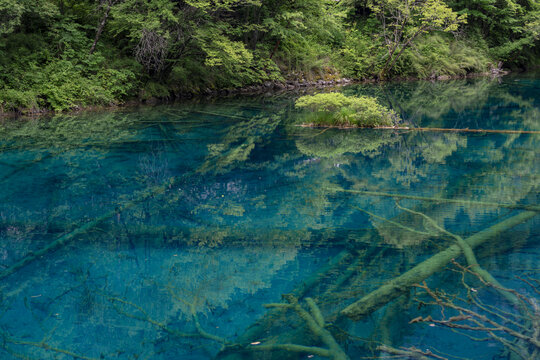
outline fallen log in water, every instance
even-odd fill
[[[169,189],[169,185],[177,181],[172,177],[165,185],[157,186],[142,192],[136,199],[125,203],[118,207],[62,236],[53,241],[44,247],[34,252],[31,252],[23,258],[6,269],[0,272],[0,280],[5,278],[37,259],[47,254],[60,248],[72,240],[77,236],[83,234],[108,219],[112,218],[116,215],[150,198],[164,193]]]
[[[378,251],[384,252],[387,248],[381,248],[374,245],[362,254],[357,254],[355,261],[353,252],[347,250],[343,250],[334,257],[325,265],[313,273],[289,294],[297,298],[303,298],[329,274],[338,271],[341,273],[334,285],[329,288],[326,292],[328,292],[344,283],[352,277],[355,269],[359,263],[375,256]],[[269,333],[274,325],[282,318],[286,309],[277,307],[271,309],[261,318],[253,324],[240,336],[233,342],[237,345],[222,350],[215,358],[221,360],[237,360],[244,359],[247,355],[251,360],[249,349],[254,350],[250,345],[250,343],[259,341],[268,337]],[[285,342],[304,337],[306,328],[298,329],[301,333],[301,336],[291,336],[290,339],[283,339]],[[277,342],[263,343],[267,345],[269,350],[277,350],[280,346]],[[368,232],[364,237],[366,241],[373,237],[374,233]],[[280,350],[288,351],[291,350],[284,347]],[[259,352],[265,347],[258,347]],[[274,353],[279,356],[284,353]]]
[[[335,271],[340,271],[340,275],[334,284],[327,289],[322,297],[328,298],[353,276],[356,269],[365,259],[371,259],[377,254],[377,249],[382,250],[381,255],[386,249],[380,249],[375,245],[360,257],[356,254],[356,260],[351,262],[352,253],[348,251],[343,251],[334,258],[326,265],[319,269],[303,282],[291,293],[300,299],[312,288],[317,284],[329,273]],[[283,310],[276,308],[269,311],[261,318],[249,327],[246,330],[242,335],[235,339],[235,343],[240,345],[240,348],[234,347],[225,349],[216,356],[216,359],[225,360],[233,360],[244,359],[248,354],[242,350],[246,350],[241,346],[246,346],[253,342],[260,341],[268,336],[276,322],[280,320],[283,315]],[[305,339],[305,333],[303,329],[298,329],[292,333],[282,334],[279,341],[292,341]],[[428,200],[432,202],[451,203],[468,203],[468,201],[449,199],[415,197],[416,200]],[[360,243],[371,243],[378,231],[372,231],[365,234]],[[382,196],[392,196],[395,194],[381,193],[375,193]],[[327,190],[340,191],[344,190],[339,188],[329,188]],[[487,204],[499,206],[499,204],[491,203],[480,203],[484,206]]]
[[[540,206],[536,205],[516,204],[509,204],[489,202],[460,199],[441,198],[411,195],[390,193],[374,191],[360,190],[353,190],[338,188],[329,188],[331,187],[325,189],[336,192],[343,192],[364,195],[370,196],[385,197],[416,200],[433,202],[444,203],[454,203],[463,205],[474,206],[496,207],[512,209],[517,209],[540,212]]]
[[[324,276],[333,270],[338,269],[342,266],[350,261],[353,256],[349,250],[343,250],[334,257],[324,266],[320,268],[312,274],[290,293],[293,297],[300,298],[304,297],[307,292],[319,283]],[[282,308],[272,308],[260,319],[249,327],[239,338],[235,339],[235,343],[242,344],[248,344],[256,339],[264,338],[269,330],[276,320],[283,315],[286,309]],[[217,358],[222,359],[237,359],[240,355],[234,351],[238,349],[232,349],[232,352],[226,351],[222,353],[218,354]]]
[[[330,332],[325,327],[325,322],[319,309],[315,302],[311,298],[307,298],[306,301],[310,310],[309,312],[302,307],[294,296],[288,294],[282,296],[287,300],[289,304],[280,303],[274,304],[268,304],[264,307],[271,308],[276,308],[293,309],[303,321],[312,334],[322,342],[328,348],[314,347],[307,347],[302,345],[292,344],[268,344],[251,348],[255,351],[261,350],[268,351],[283,350],[291,352],[298,352],[311,354],[315,354],[335,360],[348,360],[349,358]]]
[[[428,131],[451,132],[461,132],[484,133],[490,133],[513,134],[540,134],[540,131],[530,130],[515,130],[493,129],[473,129],[465,128],[461,129],[455,128],[414,128],[402,127],[404,128],[397,128],[401,130],[424,131]]]
[[[401,275],[391,280],[354,303],[348,306],[340,312],[340,316],[345,316],[356,321],[360,320],[367,315],[373,312],[406,292],[413,284],[418,283],[426,279],[438,271],[442,270],[452,259],[456,258],[462,254],[462,250],[460,246],[455,244],[429,258]],[[514,227],[536,216],[538,212],[532,211],[526,211],[513,216],[484,230],[476,234],[471,236],[465,240],[471,248],[475,248],[501,233]]]
[[[418,283],[444,268],[448,263],[462,254],[460,246],[455,244],[433,256],[410,270],[386,283],[343,310],[326,318],[333,323],[337,323],[343,318],[348,317],[354,320],[359,320],[407,292],[413,284]],[[234,342],[240,346],[227,349],[218,354],[216,359],[225,360],[251,359],[257,357],[251,357],[245,351],[251,341],[260,341],[267,336],[271,330],[270,326],[277,320],[275,316],[271,316],[267,313],[260,321],[253,326],[257,331],[247,331]],[[538,213],[530,211],[517,214],[465,239],[471,248],[476,248],[499,234],[533,218]],[[279,335],[269,343],[270,347],[283,341],[294,342],[307,342],[304,346],[309,345],[313,340],[306,336],[307,329],[300,326]],[[285,353],[275,354],[284,357]]]

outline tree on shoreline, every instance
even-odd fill
[[[387,48],[387,53],[385,62],[379,73],[379,78],[384,78],[392,69],[396,62],[407,48],[412,45],[415,39],[420,35],[430,33],[437,31],[448,32],[453,32],[457,31],[460,25],[466,23],[466,15],[459,15],[451,9],[441,0],[374,0],[369,6],[380,22],[382,27],[380,35],[383,37]]]

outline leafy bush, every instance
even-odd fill
[[[308,121],[312,125],[333,126],[376,127],[392,126],[399,121],[399,116],[393,111],[379,104],[376,98],[367,96],[352,97],[348,97],[340,93],[324,93],[311,96],[304,96],[299,98],[296,102],[296,107],[308,109],[312,112],[306,116]]]
[[[148,83],[144,85],[143,89],[140,90],[139,98],[143,100],[148,100],[152,98],[167,98],[171,95],[168,87],[158,82],[153,81],[149,81]]]
[[[486,53],[488,52],[483,48],[481,39],[476,39],[474,43],[464,40],[457,41],[451,37],[437,34],[438,35],[425,36],[419,39],[414,49],[407,49],[402,57],[397,63],[394,70],[395,74],[425,78],[442,75],[457,76],[462,76],[474,72],[483,72],[489,70],[490,64],[496,63]]]
[[[38,108],[38,103],[37,98],[35,93],[31,91],[20,91],[12,89],[0,89],[0,111],[4,112],[7,111],[16,111],[20,109],[32,109],[34,110]]]
[[[34,86],[38,89],[40,97],[43,99],[42,104],[56,111],[64,111],[77,106],[100,105],[107,105],[116,104],[129,95],[135,82],[135,76],[129,69],[110,69],[105,67],[105,59],[101,58],[98,62],[102,68],[93,71],[92,67],[68,60],[60,60],[51,62],[43,68],[38,70],[41,75],[41,80]]]
[[[134,61],[120,56],[115,48],[102,46],[103,52],[99,51],[89,54],[88,50],[93,42],[86,32],[87,27],[73,22],[71,16],[61,21],[52,23],[48,33],[30,33],[16,32],[0,38],[0,91],[0,111],[28,111],[46,108],[60,112],[82,106],[97,105],[108,105],[120,103],[125,99],[133,96],[138,85],[136,74],[140,72]]]
[[[421,0],[408,7],[403,1],[393,0],[354,1],[306,0],[299,1],[221,0],[147,0],[89,1],[25,0],[0,0],[0,111],[23,110],[44,108],[60,111],[92,105],[118,104],[129,98],[169,97],[188,93],[203,93],[210,89],[226,89],[261,84],[268,81],[335,79],[342,76],[359,79],[399,76],[429,78],[444,75],[462,75],[472,72],[483,72],[501,61],[507,66],[538,65],[540,9],[533,0],[499,2],[494,7],[489,1],[479,2],[460,0]],[[359,112],[350,104],[332,112],[319,113],[330,121],[355,122]],[[454,37],[446,32],[456,30],[456,15],[467,15],[469,20]],[[403,15],[400,21],[389,17],[391,10]],[[366,126],[372,120],[364,119]]]
[[[371,17],[357,26],[357,27],[344,31],[344,39],[339,49],[333,53],[333,62],[338,68],[341,73],[347,77],[359,79],[372,77],[379,72],[383,64],[381,60],[386,57],[386,50],[384,44],[381,39],[373,36],[377,31],[377,24]]]

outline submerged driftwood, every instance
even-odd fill
[[[289,295],[299,299],[303,297],[325,277],[329,273],[338,269],[345,264],[348,264],[353,258],[353,254],[348,250],[343,250],[330,260],[326,265],[321,267],[295,288]],[[268,331],[277,319],[283,315],[286,309],[281,307],[275,307],[270,309],[263,317],[253,324],[239,337],[235,339],[235,343],[240,344],[249,344],[253,341],[265,337]],[[225,349],[222,353],[218,354],[217,358],[222,359],[236,359],[238,355],[236,350],[241,350],[233,347],[233,349]]]
[[[154,196],[162,195],[175,184],[191,175],[203,175],[220,167],[224,167],[238,159],[238,153],[243,151],[249,153],[254,146],[254,144],[262,135],[255,137],[249,137],[239,145],[236,145],[234,141],[229,141],[235,145],[230,145],[230,149],[217,156],[210,156],[198,169],[184,174],[178,177],[172,177],[160,185],[155,186],[145,190],[141,193],[136,195],[134,200],[121,204],[114,209],[62,236],[53,241],[37,251],[28,253],[26,256],[0,273],[0,280],[14,273],[25,266],[48,253],[56,250],[64,246],[71,241],[77,236],[85,233],[107,220],[124,211]],[[277,125],[277,120],[271,117],[264,125],[273,128]],[[246,120],[246,123],[250,124],[250,119],[235,116],[235,118]],[[249,131],[250,125],[247,130],[241,127],[235,130]],[[161,126],[165,136],[168,132]]]
[[[345,316],[356,321],[360,320],[365,316],[380,308],[392,300],[407,292],[412,285],[420,282],[426,279],[438,271],[442,270],[452,259],[456,258],[462,254],[462,248],[457,244],[455,244],[429,258],[401,275],[391,280],[347,307],[340,312],[340,316]],[[490,239],[536,216],[538,212],[530,211],[526,211],[513,216],[482,231],[464,240],[472,249],[481,245]]]
[[[173,178],[168,181],[166,185],[157,186],[142,192],[136,199],[125,203],[115,209],[110,211],[91,221],[60,237],[48,244],[44,247],[34,252],[30,252],[23,258],[10,266],[6,269],[0,272],[0,280],[5,278],[32,262],[42,257],[48,253],[57,250],[78,236],[84,234],[90,230],[108,219],[112,218],[116,215],[131,208],[136,205],[152,197],[165,193],[169,189],[169,185],[177,181]]]
[[[413,285],[426,279],[438,271],[442,270],[449,262],[463,254],[462,247],[458,244],[454,244],[414,267],[408,271],[394,278],[349,306],[331,316],[332,322],[338,322],[343,318],[350,318],[354,320],[360,320],[400,296],[407,293]],[[280,318],[281,312],[275,312],[279,309],[272,309],[235,341],[236,347],[224,349],[216,358],[229,360],[243,359],[251,341],[260,341],[267,336],[273,323]],[[464,240],[468,248],[473,249],[496,237],[503,232],[509,230],[518,225],[529,220],[537,215],[537,211],[526,211],[513,216],[475,234]],[[279,344],[280,339],[292,342],[296,340],[301,341],[311,338],[305,336],[308,329],[300,327],[279,335],[277,339],[269,343],[268,351],[279,349],[275,341]],[[328,271],[345,266],[351,267],[348,261],[352,253],[343,252],[324,269]],[[327,271],[318,271],[310,277],[310,283],[319,283],[321,277],[325,275]],[[354,276],[353,271],[344,271],[341,277],[345,277],[345,281],[339,281],[341,286],[350,277]],[[336,290],[336,286],[332,286],[327,290],[331,291]],[[280,350],[292,351],[284,347]],[[310,346],[301,345],[307,350]]]
[[[540,206],[536,205],[514,204],[509,204],[489,202],[471,200],[434,197],[419,196],[411,195],[390,193],[374,191],[360,190],[353,190],[338,188],[325,188],[330,191],[351,193],[370,196],[387,197],[401,199],[407,199],[424,201],[442,203],[452,203],[471,206],[500,207],[500,208],[517,209],[540,212]]]
[[[289,294],[284,296],[288,303],[267,304],[265,307],[270,308],[277,308],[290,309],[294,310],[305,323],[310,332],[322,342],[328,348],[314,347],[310,347],[294,344],[274,344],[258,346],[251,348],[254,350],[262,350],[266,351],[281,350],[285,350],[291,352],[298,352],[311,354],[315,354],[335,360],[348,360],[349,358],[337,342],[333,336],[325,327],[325,322],[319,309],[314,300],[310,298],[306,298],[306,302],[310,310],[308,313],[298,302],[297,298]]]
[[[304,298],[310,291],[321,283],[331,273],[342,272],[336,282],[343,285],[354,273],[353,268],[363,259],[373,256],[379,247],[374,246],[363,254],[355,254],[355,251],[345,249],[332,258],[327,264],[319,268],[287,295],[300,299]],[[264,316],[248,327],[244,333],[234,340],[235,346],[223,349],[216,357],[216,359],[225,360],[233,360],[242,359],[250,350],[254,350],[249,344],[258,341],[267,337],[270,330],[275,323],[280,320],[287,308],[283,307],[273,307],[266,312]],[[280,350],[280,344],[270,343],[268,349],[289,351],[292,349],[283,347]],[[365,235],[366,241],[373,236],[372,231]],[[311,301],[306,298],[307,305],[312,308]],[[256,350],[260,351],[265,348],[258,345]],[[284,339],[289,342],[296,337],[291,337],[291,339]],[[322,314],[315,317],[322,318]],[[306,351],[309,347],[304,347]]]

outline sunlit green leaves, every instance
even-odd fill
[[[394,112],[386,108],[378,103],[376,98],[367,96],[353,97],[348,97],[340,93],[322,93],[317,95],[300,97],[296,102],[296,107],[305,108],[311,111],[314,116],[309,118],[311,124],[317,126],[346,126],[369,127],[392,126],[399,121],[399,116]]]
[[[380,36],[383,38],[388,51],[379,75],[382,77],[386,76],[386,73],[392,70],[396,62],[407,48],[409,48],[418,37],[424,34],[437,31],[446,32],[455,32],[461,24],[466,23],[466,14],[459,15],[451,9],[441,0],[424,0],[420,1],[398,0],[373,0],[369,5],[376,17],[380,20],[382,29]]]

